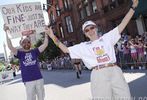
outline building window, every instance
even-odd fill
[[[67,8],[68,8],[67,0],[63,0],[64,2],[64,7]]]
[[[64,4],[64,7],[67,8],[68,8],[67,0],[63,0]]]
[[[53,11],[51,11],[50,16],[50,23],[54,23],[55,21],[55,17],[53,13]]]
[[[86,14],[88,16],[90,16],[90,10],[88,5],[85,6]]]
[[[59,28],[61,37],[64,38],[64,34],[62,25],[60,24],[59,23]]]
[[[84,8],[79,11],[80,13],[80,19],[84,19],[87,15],[85,9]]]
[[[56,5],[56,10],[57,16],[58,16],[62,15],[60,14],[60,10],[59,5]]]
[[[82,21],[86,16],[90,16],[91,14],[89,5],[88,0],[84,0],[83,2],[82,0],[82,3],[78,5],[78,9],[80,18]]]
[[[92,10],[94,14],[95,12],[96,14],[97,10],[96,0],[93,0],[92,3]]]
[[[67,29],[67,31],[70,32],[68,33],[73,32],[73,28],[71,18],[72,17],[69,16],[65,17],[65,18]]]
[[[71,9],[71,5],[70,2],[72,1],[68,0],[63,0],[64,8],[66,10],[70,10]]]
[[[84,16],[84,10],[82,8],[82,4],[80,4],[76,7],[78,7],[78,10],[80,19],[84,19],[85,14]]]
[[[65,7],[67,9],[70,5],[70,1],[68,0],[63,0],[64,5],[64,9]]]
[[[84,19],[84,12],[82,8],[80,11],[80,19]]]

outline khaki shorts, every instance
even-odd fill
[[[93,69],[91,75],[91,89],[93,100],[130,100],[131,97],[129,88],[127,83],[126,82],[121,69],[117,66],[113,67],[104,68],[99,70],[97,70]]]
[[[27,100],[36,100],[36,96],[36,94],[38,99],[37,100],[44,100],[45,95],[44,88],[44,80],[43,79],[40,79],[32,81],[28,82],[25,82],[26,92],[27,96]]]

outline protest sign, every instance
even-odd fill
[[[11,38],[16,38],[26,35],[24,36],[29,35],[34,33],[31,32],[34,32],[39,33],[44,31],[44,29],[45,23],[42,9],[41,4],[40,2],[34,2],[30,3],[22,3],[16,4],[4,5],[0,7],[1,12],[4,20],[4,22],[8,27],[9,25],[10,33]]]

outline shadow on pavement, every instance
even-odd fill
[[[44,71],[41,71],[44,79],[44,83],[45,85],[48,84],[54,84],[58,85],[62,87],[69,87],[69,86],[81,84],[86,83],[90,81],[90,71],[82,71],[82,76],[81,74],[80,79],[77,79],[76,76],[76,72],[73,70],[54,70],[50,71],[46,70],[42,70]],[[22,74],[18,74],[13,80],[6,81],[4,82],[8,85],[12,85],[13,84],[22,82],[21,75]]]
[[[145,73],[145,75],[144,76],[133,81],[129,83],[129,87],[131,92],[131,94],[133,98],[133,100],[147,100],[147,72],[145,71],[137,71],[140,73]],[[135,70],[134,74],[136,72]]]
[[[69,87],[73,85],[77,85],[89,82],[90,80],[90,71],[82,71],[82,74],[79,80],[78,78],[77,80],[76,76],[76,72],[73,70],[57,70],[55,71],[44,71],[43,73],[45,84],[45,85],[48,84],[54,84],[67,88],[65,87]]]

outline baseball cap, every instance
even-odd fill
[[[31,38],[28,36],[25,36],[21,37],[20,43],[21,41],[21,43],[25,40],[31,41]]]
[[[82,26],[82,30],[84,31],[84,30],[87,26],[92,25],[96,26],[96,25],[93,21],[89,20],[90,21],[86,21]]]

